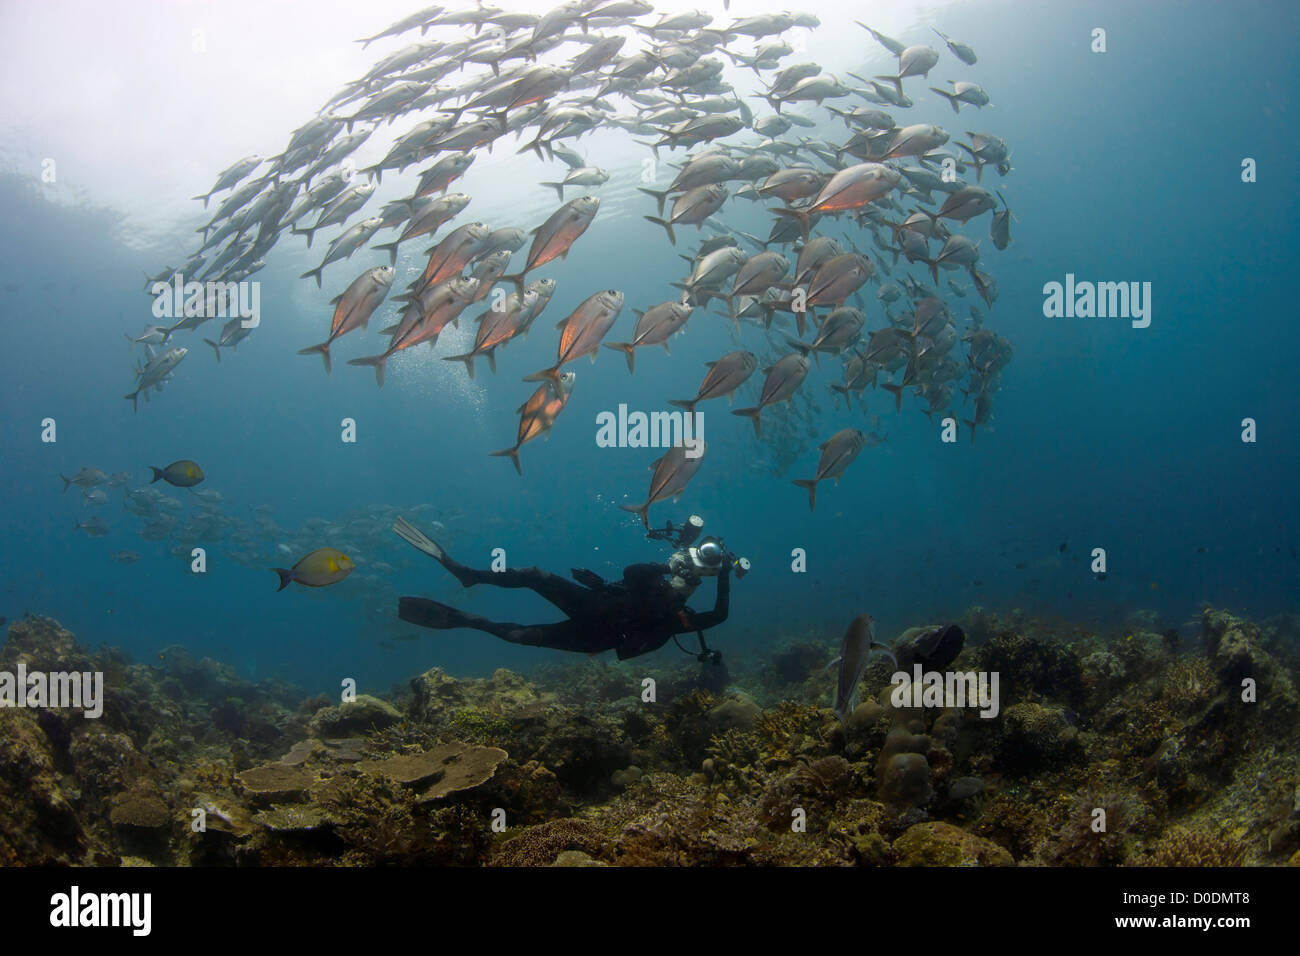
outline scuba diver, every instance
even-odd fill
[[[700,662],[720,663],[722,655],[706,646],[703,631],[721,624],[728,616],[731,572],[740,578],[749,570],[749,560],[731,555],[718,538],[709,536],[692,546],[703,527],[703,519],[693,514],[683,526],[650,531],[649,538],[670,540],[676,549],[667,564],[645,563],[626,566],[621,581],[607,582],[589,569],[572,569],[572,581],[535,567],[494,571],[473,569],[451,558],[446,551],[400,516],[394,520],[393,530],[410,544],[439,562],[465,587],[481,584],[531,589],[561,610],[568,619],[556,623],[527,625],[492,621],[425,598],[400,597],[399,618],[410,623],[434,629],[468,628],[485,631],[511,643],[587,653],[615,650],[620,661],[656,650],[678,635],[696,633],[701,649],[695,655]],[[712,610],[698,613],[685,605],[704,577],[717,577],[716,601]]]

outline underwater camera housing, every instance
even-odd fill
[[[701,516],[692,514],[682,525],[676,526],[670,521],[665,528],[651,530],[647,536],[653,540],[670,540],[676,549],[669,559],[668,564],[672,574],[687,581],[716,576],[729,555],[732,560],[732,568],[738,580],[750,570],[751,564],[747,558],[733,555],[728,552],[721,538],[712,535],[699,539],[705,523]],[[698,538],[699,544],[694,544]]]

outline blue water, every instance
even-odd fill
[[[801,389],[816,412],[768,411],[764,431],[803,448],[790,469],[719,401],[703,404],[709,454],[681,501],[652,507],[655,524],[696,512],[755,568],[733,587],[732,617],[709,640],[732,660],[795,636],[834,643],[851,616],[869,610],[886,636],[981,605],[1106,626],[1144,608],[1180,624],[1206,602],[1258,617],[1297,609],[1297,366],[1300,344],[1292,303],[1296,226],[1293,4],[976,4],[945,6],[933,23],[976,47],[981,61],[964,71],[947,52],[930,81],[971,77],[987,88],[996,106],[955,116],[915,78],[906,85],[918,105],[896,117],[999,134],[1013,146],[1013,172],[1003,180],[987,169],[983,186],[1002,186],[1017,217],[1006,252],[983,242],[982,268],[996,276],[1001,296],[984,323],[1015,346],[989,429],[945,445],[909,393],[898,415],[887,392],[869,391],[867,415],[831,402],[840,363],[825,356]],[[142,277],[185,258],[203,211],[148,248],[129,241],[133,214],[85,191],[75,203],[48,201],[25,158],[43,153],[6,106],[0,216],[3,575],[0,615],[50,614],[89,644],[117,644],[147,663],[172,643],[224,660],[249,676],[282,675],[313,691],[333,690],[345,676],[378,691],[436,664],[463,675],[563,658],[559,652],[514,647],[473,631],[431,632],[381,647],[414,630],[396,619],[396,594],[422,594],[507,621],[555,620],[555,612],[533,595],[463,589],[394,536],[357,558],[360,571],[334,588],[276,590],[270,565],[293,563],[266,539],[264,567],[237,565],[212,541],[207,574],[193,575],[166,542],[143,541],[112,490],[109,537],[87,538],[73,526],[94,512],[58,479],[86,466],[133,473],[131,488],[147,482],[149,466],[191,457],[242,522],[263,505],[289,533],[304,521],[431,505],[416,523],[446,525],[445,545],[464,562],[485,565],[499,546],[511,562],[618,575],[623,564],[667,557],[619,505],[644,501],[654,449],[597,449],[595,415],[622,404],[648,411],[695,393],[706,362],[740,346],[769,359],[783,353],[752,323],[737,338],[728,319],[698,310],[671,350],[640,350],[634,376],[614,351],[573,365],[578,385],[550,438],[522,448],[523,476],[487,453],[514,443],[518,407],[535,388],[519,379],[553,362],[557,322],[595,290],[620,288],[628,303],[606,342],[627,339],[633,311],[673,297],[697,232],[682,228],[676,249],[643,216],[653,204],[635,191],[645,152],[616,129],[579,140],[577,149],[613,173],[595,223],[567,257],[529,277],[555,277],[559,291],[526,340],[500,351],[497,376],[437,360],[461,349],[467,331],[393,362],[384,388],[344,360],[380,350],[377,326],[339,341],[332,375],[296,350],[326,338],[333,296],[385,255],[368,250],[326,269],[323,291],[297,275],[318,263],[332,230],[306,250],[298,237],[283,237],[260,274],[263,326],[218,364],[196,334],[178,333],[190,353],[167,388],[133,414],[127,401],[133,360],[122,337],[152,320]],[[515,153],[509,139],[479,159],[460,187],[476,199],[459,220],[533,228],[554,208],[553,192],[533,185],[563,170]],[[1136,330],[1124,319],[1044,319],[1042,284],[1065,278],[1152,283],[1152,326]],[[863,452],[838,487],[822,486],[815,514],[790,479],[814,474],[819,442],[875,414],[888,443]],[[244,141],[231,103],[225,153],[195,156],[187,196],[206,191],[220,169],[249,152],[275,153],[308,115],[286,109],[278,141]],[[884,72],[884,52],[853,26],[820,57],[828,71]],[[771,220],[760,205],[733,198],[719,218],[764,236]],[[184,116],[173,116],[142,141],[161,155],[184,149]],[[428,237],[409,242],[394,291],[419,274]],[[415,182],[416,169],[389,175],[368,212]],[[356,72],[321,68],[319,103]],[[922,20],[887,30],[911,42],[937,42]],[[1087,568],[1093,547],[1108,552],[1104,582]],[[867,287],[868,329],[884,325],[873,287]],[[1105,26],[1109,52],[1089,53],[1088,32]],[[1258,183],[1240,182],[1242,158],[1258,161]],[[358,442],[339,441],[341,419],[356,419]],[[108,560],[123,547],[144,555],[131,567]],[[756,398],[761,374],[741,388],[736,407]],[[824,31],[849,20],[820,3]],[[355,10],[333,43],[351,49]],[[57,443],[39,441],[44,418],[57,420]],[[950,302],[962,328],[974,294]],[[1256,419],[1258,442],[1242,443],[1241,420]],[[791,572],[793,548],[807,550],[807,573]],[[361,17],[373,31],[406,11]],[[377,134],[361,158],[381,156],[389,140]],[[986,238],[987,215],[962,230]],[[822,54],[813,41],[786,63]],[[677,663],[671,643],[650,663]],[[843,139],[842,123],[812,133]],[[146,135],[123,115],[123,136]],[[711,605],[711,583],[691,603]]]

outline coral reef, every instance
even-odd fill
[[[801,635],[728,671],[675,661],[550,663],[529,676],[499,669],[489,678],[457,678],[436,667],[417,676],[397,698],[371,692],[340,703],[273,681],[247,682],[219,661],[169,647],[152,666],[134,663],[112,648],[87,653],[57,622],[35,617],[14,623],[0,652],[0,669],[101,671],[105,676],[103,716],[44,708],[0,708],[0,864],[20,865],[963,866],[1004,865],[1282,866],[1300,860],[1300,709],[1295,689],[1300,656],[1300,619],[1287,616],[1259,624],[1206,608],[1199,638],[1138,614],[1112,635],[975,607],[962,620],[970,639],[953,666],[1000,674],[1000,710],[984,717],[976,706],[921,706],[893,695],[883,654],[866,672],[857,709],[841,724],[829,709],[835,676],[824,667],[831,648]]]

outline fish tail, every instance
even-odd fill
[[[797,479],[792,481],[797,486],[808,489],[809,493],[810,512],[815,511],[816,492],[818,483],[816,479]]]
[[[299,350],[297,354],[309,354],[320,353],[322,357],[327,374],[331,372],[330,340],[323,343]]]
[[[485,352],[491,372],[495,374],[497,370],[495,355],[495,346]],[[473,373],[471,369],[471,378]]]
[[[656,199],[658,215],[661,216],[663,215],[665,201],[669,191],[658,191],[649,189],[642,187],[638,187],[639,191],[651,196]]]
[[[503,457],[507,456],[511,459],[518,474],[522,475],[521,463],[518,452],[519,445],[510,448],[504,449],[490,453],[490,456],[499,457]]]
[[[390,265],[395,265],[398,247],[400,240],[390,243],[377,245],[371,248],[378,250],[388,250],[390,257]]]
[[[149,466],[154,476],[151,480],[150,484],[155,483],[163,477],[163,470],[153,466]]]
[[[974,442],[976,430],[976,422],[968,420],[963,420],[963,422],[970,430],[972,443]]]
[[[634,373],[635,346],[630,343],[615,342],[617,343],[606,343],[605,347],[616,350],[624,351],[630,375]]]
[[[524,281],[525,273],[502,275],[498,281],[512,283],[521,297],[524,293]]]
[[[761,416],[762,406],[753,407],[731,410],[734,415],[751,417],[757,437],[761,438]]]
[[[279,585],[277,592],[285,589],[292,582],[292,570],[276,567],[271,569],[279,576]]]
[[[801,225],[804,239],[806,243],[809,239],[810,225],[810,216],[808,212],[802,209],[796,209],[787,207],[773,210],[774,214],[797,219]]]
[[[881,80],[887,80],[893,83],[900,97],[903,97],[902,79],[901,73],[894,75],[876,75],[875,78]]]
[[[542,182],[540,185],[556,189],[558,199],[563,203],[563,195],[564,183],[558,182]]]
[[[553,383],[558,391],[561,383],[559,369],[559,365],[525,376],[524,381],[549,381]]]
[[[349,360],[348,365],[365,366],[373,366],[375,369],[378,385],[381,389],[384,383],[385,365],[389,355],[386,354],[382,355],[372,356]]]
[[[71,483],[71,479],[69,479],[60,473],[59,477],[64,481],[64,486],[63,490],[66,494],[66,492]]]
[[[698,400],[694,399],[690,400],[669,400],[669,404],[685,409],[688,414],[694,414],[694,410]]]
[[[894,394],[896,401],[896,410],[901,412],[901,406],[903,390],[903,387],[899,385],[886,384],[881,387]]]
[[[204,342],[212,347],[217,361],[220,362],[220,352],[218,343],[206,338],[205,337]]]
[[[443,361],[460,361],[464,363],[471,380],[475,379],[474,359],[478,353],[472,351],[464,354],[443,357]]]
[[[649,502],[639,506],[625,505],[620,505],[620,509],[639,515],[648,531],[650,527],[648,517]]]
[[[321,288],[322,282],[322,273],[324,266],[322,263],[322,266],[304,273],[299,278],[305,278],[314,276],[318,286],[318,288]]]
[[[675,245],[675,235],[671,224],[665,220],[659,217],[644,216],[646,217],[642,217],[649,221],[664,228],[672,244]]]

